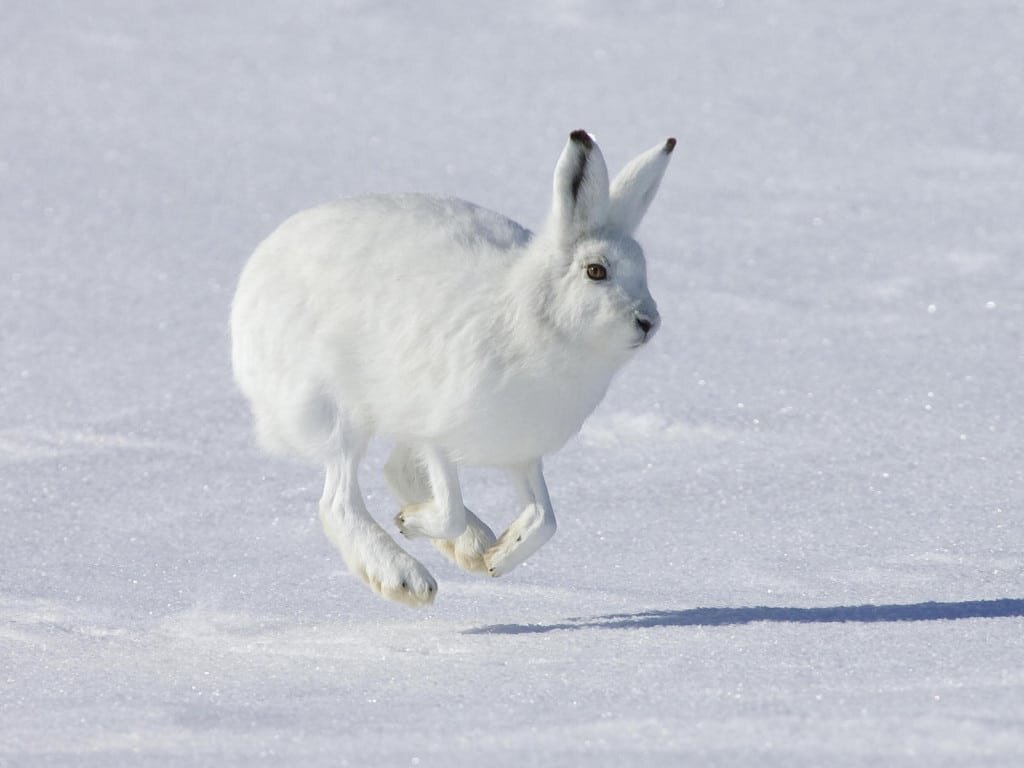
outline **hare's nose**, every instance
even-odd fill
[[[653,322],[648,318],[641,315],[636,315],[636,324],[646,336],[653,326]]]

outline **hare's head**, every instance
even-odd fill
[[[632,237],[657,190],[676,142],[672,138],[633,159],[609,185],[607,168],[597,144],[584,130],[573,131],[555,169],[553,206],[550,218],[539,240],[540,250],[535,255],[542,260],[546,284],[543,313],[560,331],[613,357],[624,356],[650,339],[658,328],[660,317],[647,285],[644,251]]]

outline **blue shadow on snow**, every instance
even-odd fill
[[[524,634],[596,628],[611,629],[637,629],[654,627],[723,626],[763,622],[802,623],[860,623],[953,620],[980,618],[1024,618],[1024,599],[998,599],[960,602],[927,602],[911,604],[843,606],[810,608],[780,607],[736,607],[700,608],[666,611],[647,611],[630,614],[614,614],[589,618],[576,618],[553,624],[506,624],[492,625],[466,630],[463,634]]]

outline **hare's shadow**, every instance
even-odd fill
[[[613,614],[587,618],[573,618],[550,624],[506,624],[492,625],[466,630],[465,634],[519,634],[544,633],[558,630],[601,629],[638,629],[655,627],[718,626],[766,622],[799,623],[833,623],[850,622],[859,623],[958,620],[976,618],[1005,618],[1024,617],[1024,599],[1003,599],[955,602],[927,602],[908,604],[841,606],[812,608],[759,606],[753,607],[714,607],[677,610],[656,610],[627,614]]]

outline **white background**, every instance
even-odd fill
[[[818,2],[237,3],[5,2],[0,54],[0,765],[355,765],[1015,766],[1024,761],[1024,4],[1002,0]],[[548,209],[551,172],[569,130],[595,133],[612,169],[671,134],[680,141],[661,191],[640,233],[665,326],[621,376],[582,434],[546,464],[560,532],[533,560],[500,581],[461,574],[421,541],[410,548],[440,580],[437,604],[419,612],[378,600],[346,571],[315,520],[320,470],[261,456],[230,374],[227,314],[237,274],[256,243],[295,209],[368,190],[453,193],[537,227]],[[500,475],[466,472],[468,505],[498,528],[517,514]],[[380,481],[381,445],[364,471],[370,506],[383,521],[396,512]]]

